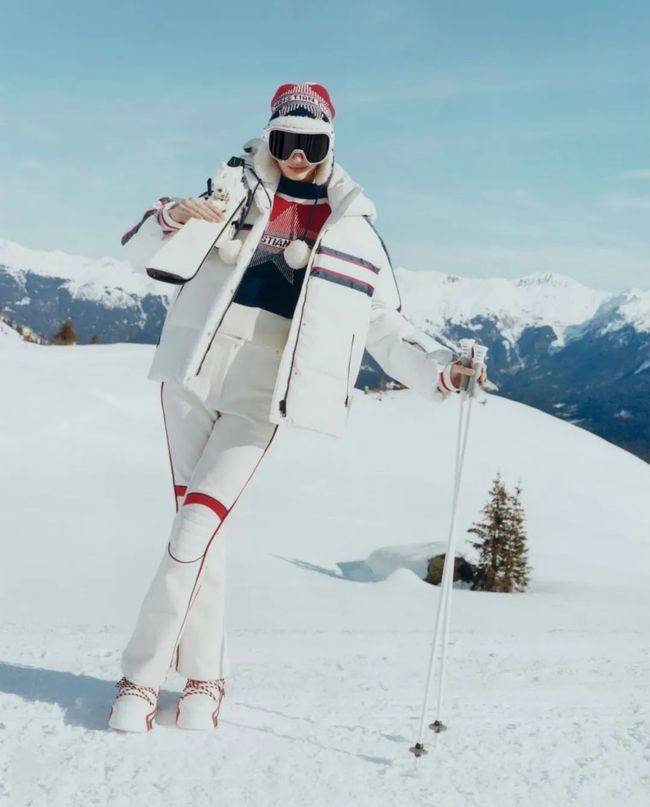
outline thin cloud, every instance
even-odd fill
[[[619,174],[619,178],[627,180],[643,180],[645,181],[650,180],[650,168],[646,169],[634,169],[625,171]]]
[[[601,205],[612,211],[621,212],[650,212],[650,196],[642,196],[630,194],[609,194],[601,198]]]

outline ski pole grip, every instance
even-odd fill
[[[479,345],[474,345],[472,364],[472,366],[477,367],[482,367],[485,363],[486,358],[488,350],[487,346]]]
[[[470,338],[459,339],[460,358],[460,362],[464,367],[472,367],[472,359],[475,340]],[[467,391],[470,385],[470,378],[467,376],[461,376],[460,385],[461,391]]]
[[[463,365],[469,367],[471,367],[473,351],[475,340],[469,338],[459,339],[460,356],[460,360]]]
[[[472,368],[476,371],[469,381],[469,394],[473,396],[476,395],[477,383],[482,371],[486,358],[488,350],[486,346],[475,344],[473,349]]]

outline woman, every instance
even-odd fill
[[[248,193],[235,238],[242,242],[233,267],[215,247],[193,278],[181,287],[168,313],[149,377],[160,382],[177,511],[165,553],[143,603],[135,629],[122,658],[123,674],[109,720],[110,727],[134,732],[151,729],[160,687],[171,666],[188,679],[177,708],[177,724],[185,729],[216,727],[226,672],[224,623],[224,547],[218,532],[273,441],[280,423],[341,435],[365,347],[388,374],[433,400],[442,400],[460,387],[461,374],[472,374],[451,351],[413,328],[400,312],[400,300],[388,256],[372,225],[376,208],[334,159],[333,103],[321,84],[281,84],[271,102],[271,116],[261,138],[248,142],[239,161]],[[200,197],[181,200],[160,199],[123,238],[135,267],[143,271],[150,257],[192,217],[219,223],[224,217],[208,198]]]

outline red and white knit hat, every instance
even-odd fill
[[[271,101],[271,116],[266,129],[274,128],[313,133],[324,133],[333,136],[333,122],[335,110],[328,91],[323,85],[312,83],[287,83],[279,86]]]
[[[277,162],[272,156],[268,147],[268,132],[273,129],[281,129],[289,131],[328,135],[330,140],[330,148],[326,159],[318,165],[314,178],[315,183],[321,185],[327,183],[332,173],[334,164],[334,134],[333,121],[335,110],[328,92],[323,85],[312,83],[287,83],[279,86],[271,101],[271,116],[265,128],[259,147],[256,151],[254,161],[258,174],[266,181],[277,180],[281,173]]]

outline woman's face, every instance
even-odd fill
[[[276,160],[284,176],[295,181],[307,181],[313,179],[318,167],[308,162],[304,154],[301,150],[295,150],[287,160]]]

